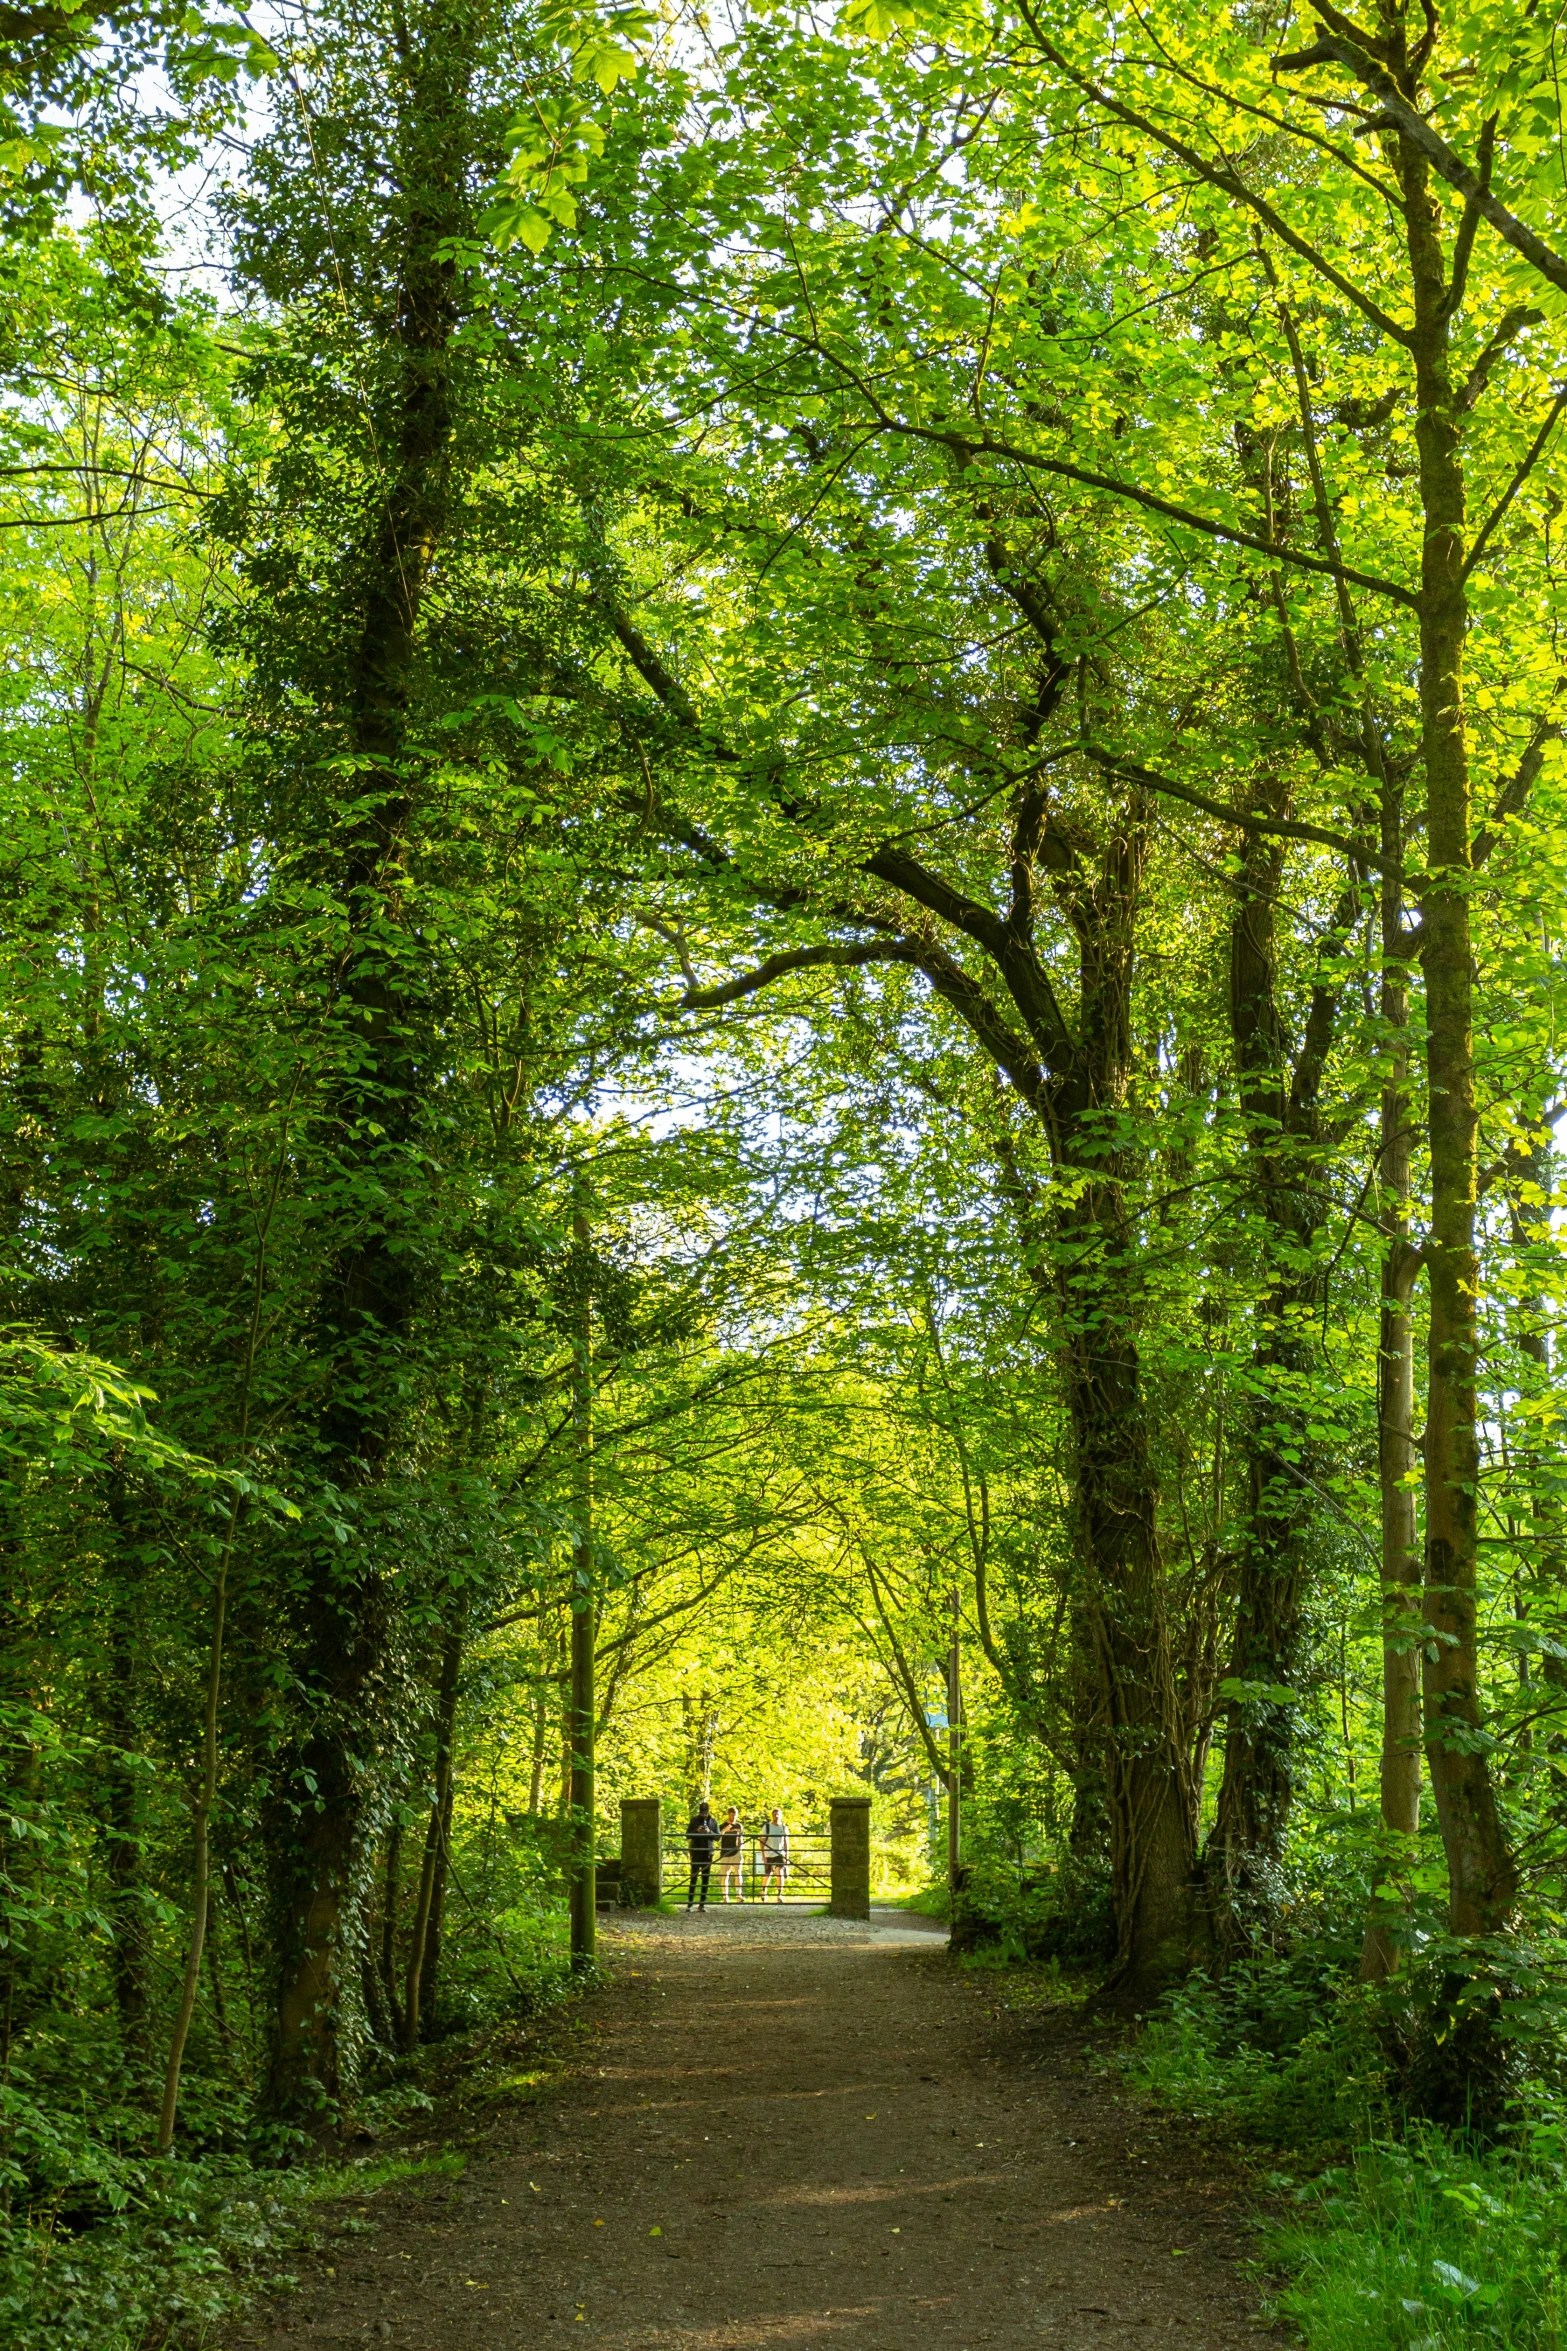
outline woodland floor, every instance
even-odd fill
[[[934,1935],[890,1912],[865,1929],[798,1913],[716,1909],[699,1916],[621,1918],[603,1939],[612,1980],[577,2011],[593,2046],[544,2099],[492,2110],[458,2181],[387,2190],[370,2202],[371,2232],[337,2239],[306,2263],[299,2288],[223,2332],[224,2351],[291,2351],[386,2342],[409,2351],[527,2351],[556,2342],[626,2351],[827,2351],[1046,2345],[1069,2351],[1165,2341],[1189,2351],[1243,2351],[1281,2340],[1261,2323],[1240,2186],[1190,2133],[1090,2068],[1080,2010],[1006,2013],[1007,1977],[952,1968]]]

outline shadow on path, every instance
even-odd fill
[[[1071,2016],[1019,2035],[1002,2011],[1007,1980],[951,1970],[931,1923],[881,1912],[868,1927],[750,1906],[675,1918],[623,1914],[604,1939],[617,1982],[584,2004],[595,2047],[583,2068],[547,2103],[500,2111],[460,2182],[438,2192],[376,2199],[376,2232],[322,2256],[299,2293],[223,2336],[232,2349],[394,2344],[406,2351],[520,2351],[565,2342],[631,2351],[799,2351],[832,2344],[860,2351],[976,2351],[979,2345],[1093,2347],[1171,2342],[1189,2351],[1243,2351],[1277,2341],[1260,2323],[1232,2192],[1202,2175],[1189,2135],[1087,2071]]]

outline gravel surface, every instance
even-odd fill
[[[1280,2340],[1262,2326],[1234,2184],[1218,2178],[1189,2134],[1089,2070],[1080,2015],[1052,2010],[1044,2022],[1010,2015],[1007,1977],[953,1968],[932,1926],[891,1913],[866,1926],[750,1908],[619,1921],[604,1938],[615,1981],[583,2004],[590,2055],[549,2099],[499,2110],[459,2181],[433,2191],[389,2190],[371,2204],[375,2233],[341,2241],[310,2264],[300,2289],[223,2336],[231,2351],[388,2343],[412,2351],[523,2351],[590,2344],[626,2351],[813,2351],[831,2344],[872,2351],[1031,2345],[1071,2351],[1167,2341],[1189,2351],[1244,2351]]]

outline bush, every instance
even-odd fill
[[[965,1871],[952,1918],[952,1947],[960,1952],[992,1947],[998,1957],[1050,1962],[1072,1971],[1104,1967],[1114,1954],[1115,1942],[1108,1870],[1097,1862],[1066,1859],[1021,1872],[1005,1862],[979,1861]]]
[[[1374,1990],[1349,1980],[1344,1957],[1313,1941],[1286,1952],[1256,1951],[1218,1983],[1197,1976],[1165,1999],[1125,2061],[1140,2086],[1182,2112],[1222,2122],[1228,2139],[1286,2151],[1310,2167],[1341,2159],[1305,2182],[1275,2173],[1271,2185],[1291,2198],[1289,2216],[1266,2231],[1267,2250],[1292,2279],[1273,2305],[1312,2351],[1449,2351],[1450,2346],[1506,2345],[1509,2351],[1567,2351],[1567,2297],[1561,2270],[1567,2231],[1567,2135],[1540,2067],[1556,2021],[1549,1968],[1537,1965],[1538,1984],[1528,1982],[1528,1953],[1511,1955],[1504,2046],[1511,2066],[1532,2068],[1525,2098],[1514,2100],[1505,2136],[1487,2146],[1472,2129],[1448,2130],[1409,2116],[1423,2079],[1420,2053],[1465,2014],[1453,1991],[1452,1954],[1436,1946],[1394,1984]],[[1500,1999],[1493,1975],[1472,1956],[1475,2002]]]
[[[1139,2084],[1176,2109],[1203,2118],[1222,2118],[1236,2136],[1261,2146],[1327,2154],[1345,2149],[1388,2123],[1387,2065],[1378,2036],[1375,2003],[1357,1987],[1323,1983],[1312,1965],[1260,1952],[1216,1984],[1200,1974],[1168,1996],[1144,2029],[1128,2062]]]

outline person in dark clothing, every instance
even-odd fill
[[[691,1911],[700,1880],[700,1909],[705,1910],[714,1855],[720,1832],[707,1801],[703,1799],[688,1826],[687,1839],[691,1865],[686,1909]]]

